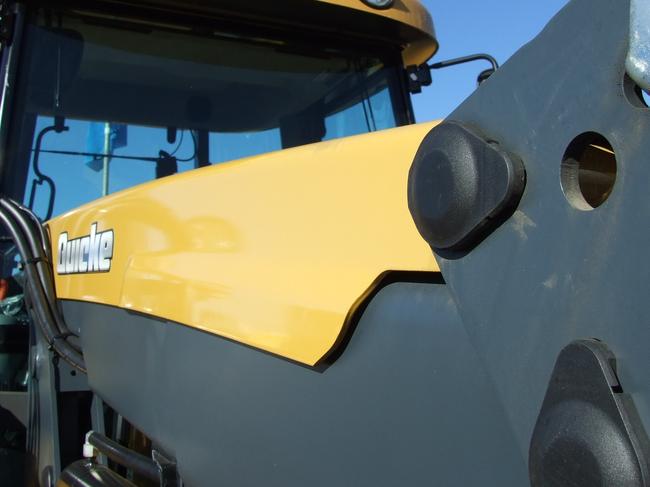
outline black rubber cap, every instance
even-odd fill
[[[408,204],[418,230],[433,249],[439,252],[466,252],[479,243],[514,212],[525,188],[525,172],[522,161],[501,149],[496,142],[486,140],[475,131],[454,122],[444,122],[431,130],[424,139],[417,152],[409,174]]]
[[[581,340],[572,343],[563,349],[557,360],[532,437],[529,454],[529,466],[531,487],[586,487],[601,486],[624,487],[648,487],[650,483],[650,443],[630,397],[623,390],[616,376],[614,356],[603,343],[593,340]]]

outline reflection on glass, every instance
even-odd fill
[[[306,144],[393,127],[409,121],[400,93],[399,56],[391,58],[345,44],[312,42],[295,46],[287,41],[270,37],[251,39],[237,33],[209,32],[199,36],[185,29],[114,19],[109,23],[89,13],[68,14],[43,7],[26,27],[25,55],[22,61],[19,103],[10,150],[11,167],[5,192],[23,201],[45,219],[107,194],[162,177],[208,165]],[[59,19],[56,27],[47,24],[53,18]]]

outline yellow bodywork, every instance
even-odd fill
[[[216,165],[164,178],[105,197],[48,222],[53,244],[54,262],[59,261],[58,237],[65,232],[70,240],[86,235],[94,222],[98,232],[113,229],[114,248],[110,272],[55,275],[58,298],[101,303],[156,316],[213,333],[309,365],[317,364],[330,350],[344,332],[351,309],[381,275],[390,270],[417,271],[439,271],[431,250],[418,233],[407,207],[407,175],[419,143],[434,124],[429,123],[315,144]]]

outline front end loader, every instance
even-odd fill
[[[2,225],[0,291],[0,471],[1,485],[58,486],[466,486],[470,485],[650,487],[650,344],[647,249],[650,245],[647,196],[650,114],[643,94],[649,89],[645,3],[573,0],[530,42],[501,67],[484,54],[427,64],[438,48],[431,17],[418,0],[187,1],[161,0],[1,1],[0,221]],[[473,60],[488,60],[493,67],[480,73],[478,89],[445,120],[415,124],[410,97],[431,83],[434,70]]]

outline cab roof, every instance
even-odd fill
[[[374,8],[359,0],[92,0],[60,0],[62,4],[85,10],[95,8],[114,13],[134,9],[146,12],[155,11],[161,14],[167,13],[214,18],[229,21],[238,21],[293,31],[297,29],[319,32],[365,42],[380,42],[398,46],[401,50],[405,65],[420,64],[432,56],[438,49],[432,18],[429,13],[419,0],[396,0],[391,7],[383,9]],[[31,3],[45,3],[49,5],[60,2],[31,0]]]
[[[316,0],[316,3],[325,3],[335,5],[352,10],[360,11],[367,15],[380,16],[401,26],[402,34],[401,39],[406,42],[403,53],[405,65],[422,63],[435,54],[438,48],[433,21],[429,12],[419,0],[397,0],[391,7],[383,9],[374,8],[359,0]]]

